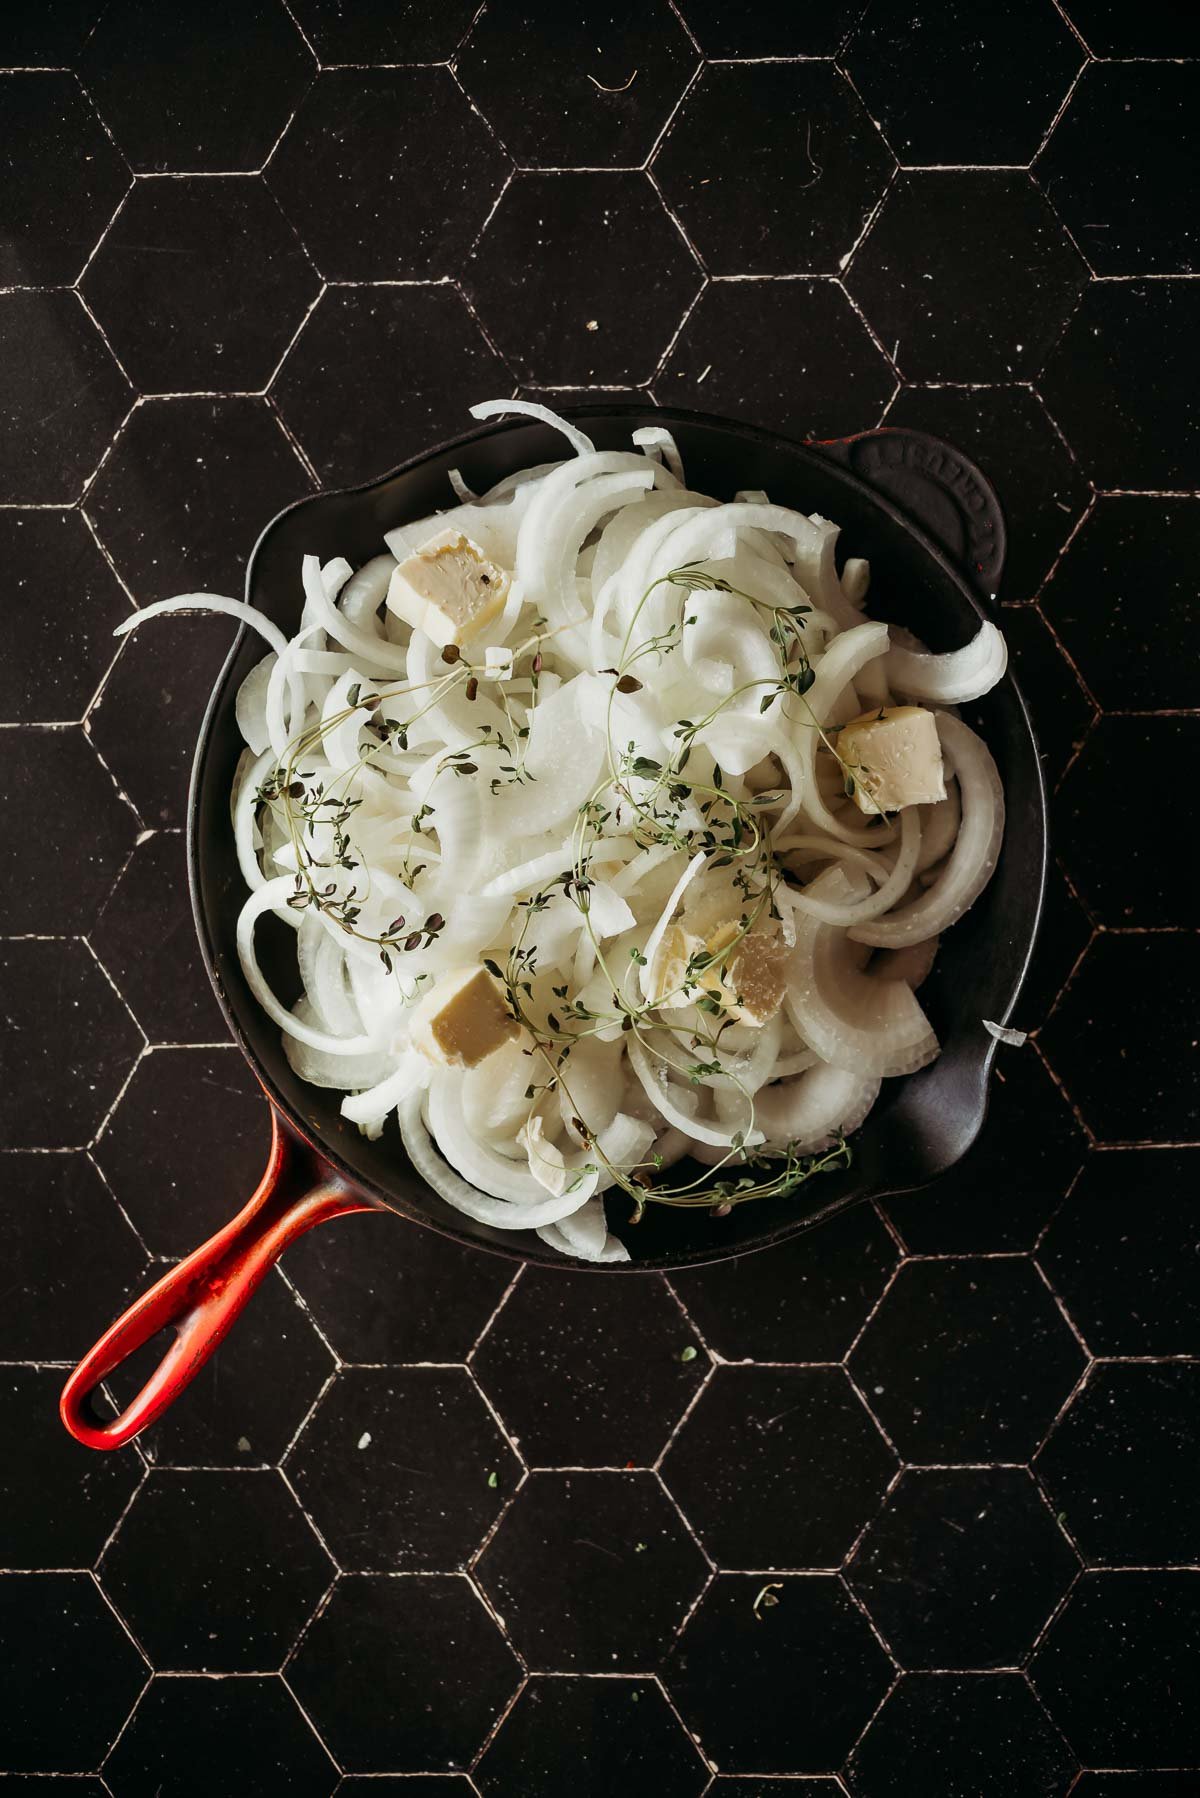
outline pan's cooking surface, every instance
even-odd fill
[[[717,60],[704,67],[669,7],[488,6],[458,57],[457,76],[426,65],[449,54],[478,8],[291,2],[312,50],[277,0],[236,8],[7,3],[0,28],[6,145],[0,220],[0,529],[7,606],[0,676],[6,871],[0,886],[1,1403],[9,1434],[0,1479],[0,1787],[80,1798],[584,1798],[841,1798],[946,1798],[1190,1798],[1200,1781],[1194,1708],[1195,1418],[1197,1179],[1196,1143],[1194,894],[1177,847],[1191,761],[1197,502],[1200,442],[1192,422],[1200,331],[1185,165],[1197,70],[1194,7],[1061,0],[1101,62],[1092,62],[1052,4],[876,6],[833,63]],[[391,1217],[345,1218],[297,1245],[198,1384],[138,1448],[102,1458],[71,1447],[53,1414],[64,1371],[164,1258],[183,1254],[254,1187],[267,1153],[266,1106],[209,993],[185,895],[182,832],[192,746],[232,632],[208,618],[147,627],[112,657],[108,630],[129,608],[187,586],[235,593],[262,522],[320,483],[341,488],[454,434],[481,393],[650,382],[657,399],[826,438],[894,422],[948,438],[984,464],[1009,515],[1005,621],[1059,800],[1048,926],[1014,1021],[1037,1031],[1036,1048],[1002,1050],[983,1142],[933,1190],[848,1214],[769,1253],[694,1272],[611,1281],[512,1265]],[[828,55],[862,8],[678,2],[709,58]],[[653,170],[685,242],[638,169],[671,119]]]
[[[960,1158],[979,1128],[994,1045],[981,1020],[1006,1017],[1024,970],[1039,911],[1044,855],[1044,804],[1037,756],[1022,702],[1009,678],[970,713],[995,753],[1007,791],[1008,819],[1000,863],[984,896],[945,941],[924,996],[944,1049],[938,1063],[912,1079],[886,1083],[883,1099],[855,1140],[855,1166],[789,1197],[740,1207],[728,1219],[651,1207],[628,1241],[637,1266],[675,1266],[765,1246],[863,1197],[923,1184]],[[894,492],[924,506],[935,528],[958,509],[963,540],[975,539],[998,573],[1003,526],[983,522],[989,503],[958,462],[934,442],[883,439],[840,454],[864,473],[882,474],[874,491],[828,454],[786,443],[749,427],[666,409],[693,486],[726,498],[742,487],[764,488],[780,501],[837,519],[844,553],[867,556],[872,566],[872,605],[878,616],[902,618],[937,650],[957,647],[975,635],[981,611],[968,586],[972,563],[962,575],[891,503]],[[196,760],[189,827],[189,853],[197,923],[230,1022],[276,1100],[349,1177],[403,1211],[469,1241],[552,1263],[558,1258],[530,1233],[514,1236],[488,1229],[452,1211],[408,1173],[395,1124],[371,1144],[341,1120],[338,1095],[308,1087],[291,1075],[273,1026],[248,993],[238,965],[234,930],[244,891],[228,821],[228,796],[243,744],[233,711],[238,684],[260,655],[259,642],[247,636],[217,687]],[[385,530],[449,500],[448,469],[456,466],[477,491],[507,474],[561,454],[561,438],[544,425],[518,422],[479,432],[370,487],[299,503],[266,530],[249,565],[246,595],[291,633],[299,610],[295,571],[304,552],[363,561],[376,552]],[[612,404],[582,419],[600,448],[628,444],[631,431],[656,414]],[[263,927],[261,953],[276,991],[296,992],[293,933]],[[957,500],[956,487],[977,502],[970,508]],[[938,480],[923,475],[924,465],[937,465]]]

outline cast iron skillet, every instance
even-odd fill
[[[130,1440],[163,1411],[211,1354],[275,1259],[303,1230],[343,1213],[386,1208],[457,1239],[522,1260],[564,1266],[532,1233],[500,1233],[449,1208],[408,1166],[394,1124],[373,1144],[340,1119],[338,1095],[300,1083],[284,1058],[277,1029],[258,1008],[243,980],[235,949],[235,923],[244,896],[229,821],[229,792],[242,743],[233,717],[237,686],[263,651],[258,637],[242,631],[213,692],[198,744],[189,807],[189,880],[200,943],[224,1016],[272,1104],[273,1138],[269,1167],[254,1197],[230,1223],[139,1298],[79,1365],[64,1389],[61,1410],[68,1431],[90,1447],[113,1448]],[[635,1271],[702,1264],[773,1245],[858,1201],[923,1186],[961,1159],[982,1126],[994,1042],[981,1021],[1007,1019],[1027,966],[1039,918],[1046,851],[1045,801],[1037,749],[1020,691],[1009,678],[965,714],[986,738],[1000,766],[1009,814],[1000,864],[982,898],[947,936],[922,998],[944,1046],[939,1060],[913,1077],[890,1081],[855,1141],[853,1166],[782,1198],[737,1208],[727,1217],[650,1206],[638,1228],[625,1230]],[[973,635],[999,580],[1005,534],[996,498],[976,467],[946,445],[917,433],[882,431],[832,444],[800,446],[748,426],[698,414],[610,405],[573,412],[601,447],[624,447],[640,423],[668,423],[679,441],[690,486],[727,499],[739,488],[765,488],[775,500],[829,516],[842,525],[841,550],[871,560],[871,614],[904,622],[937,651],[955,648]],[[479,492],[512,471],[563,455],[562,438],[540,423],[521,421],[488,426],[419,457],[373,485],[305,499],[267,526],[248,564],[247,597],[291,633],[297,621],[301,554],[343,555],[357,566],[379,551],[385,529],[453,503],[446,470],[455,465]],[[139,1394],[115,1421],[96,1416],[89,1396],[110,1372],[167,1326],[176,1338]],[[258,933],[264,968],[285,1001],[299,993],[291,932],[267,918]]]

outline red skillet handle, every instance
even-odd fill
[[[376,1202],[348,1187],[311,1149],[285,1128],[274,1110],[270,1160],[256,1193],[236,1217],[138,1298],[100,1339],[67,1380],[60,1402],[60,1416],[69,1433],[89,1448],[113,1449],[128,1443],[171,1405],[222,1341],[268,1271],[289,1244],[313,1226],[340,1215],[379,1208]],[[120,1364],[167,1326],[175,1326],[176,1338],[135,1399],[117,1418],[105,1422],[93,1414],[89,1401],[95,1388]]]

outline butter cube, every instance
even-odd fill
[[[666,929],[648,969],[644,970],[643,991],[648,1003],[655,1008],[674,1009],[693,1004],[699,995],[695,989],[685,994],[681,989],[690,957],[703,947],[702,939],[679,924],[671,924]]]
[[[843,726],[837,737],[838,753],[853,783],[853,796],[860,811],[870,814],[895,811],[911,805],[940,802],[946,797],[941,750],[934,713],[920,706],[899,706],[866,713]]]
[[[440,976],[414,1009],[411,1025],[411,1044],[430,1060],[445,1066],[473,1068],[519,1034],[519,1025],[508,1011],[501,989],[484,968],[476,966],[450,972]]]
[[[719,999],[724,1010],[737,1021],[754,1026],[763,1026],[779,1011],[785,991],[785,966],[789,952],[777,932],[753,929],[742,936],[740,944],[723,961],[705,969],[701,976],[701,983]],[[709,954],[719,954],[737,940],[742,928],[737,920],[728,920],[703,945]]]
[[[388,609],[415,629],[424,631],[439,647],[461,646],[499,614],[505,604],[511,585],[509,573],[490,560],[476,543],[452,527],[433,535],[392,572],[386,602]]]

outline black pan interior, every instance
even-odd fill
[[[984,895],[946,938],[922,998],[944,1048],[938,1061],[913,1077],[886,1082],[880,1100],[855,1139],[852,1168],[815,1180],[789,1197],[742,1206],[724,1218],[651,1206],[636,1229],[622,1230],[637,1268],[666,1268],[709,1261],[767,1246],[864,1197],[921,1186],[957,1162],[984,1121],[987,1075],[995,1044],[982,1022],[1007,1018],[1029,959],[1040,910],[1046,849],[1045,802],[1036,746],[1022,697],[1010,677],[963,716],[984,736],[997,760],[1007,793],[1008,821],[1000,865]],[[394,1124],[373,1144],[340,1118],[338,1095],[304,1085],[290,1072],[274,1026],[260,1011],[245,985],[236,956],[235,927],[244,892],[233,847],[228,798],[241,743],[233,712],[238,684],[263,651],[259,637],[242,632],[217,683],[198,745],[189,822],[190,870],[198,932],[220,1002],[237,1038],[274,1101],[348,1178],[405,1215],[468,1243],[561,1267],[565,1263],[530,1233],[506,1234],[478,1224],[446,1206],[408,1167]],[[624,447],[639,424],[668,423],[681,446],[689,485],[726,499],[741,488],[764,488],[778,502],[821,513],[841,524],[840,553],[870,558],[872,615],[904,622],[938,651],[967,642],[979,625],[980,609],[962,577],[910,523],[862,482],[819,452],[743,425],[689,413],[611,406],[573,411],[601,448]],[[522,467],[563,455],[562,438],[540,423],[519,421],[486,428],[431,452],[369,487],[306,498],[273,520],[256,546],[247,574],[247,597],[291,634],[302,602],[301,555],[344,556],[356,567],[380,550],[385,529],[453,503],[446,470],[456,465],[476,491]],[[265,919],[259,937],[264,968],[285,1001],[299,992],[291,936],[283,925]],[[619,1193],[610,1202],[610,1222],[621,1228]]]

